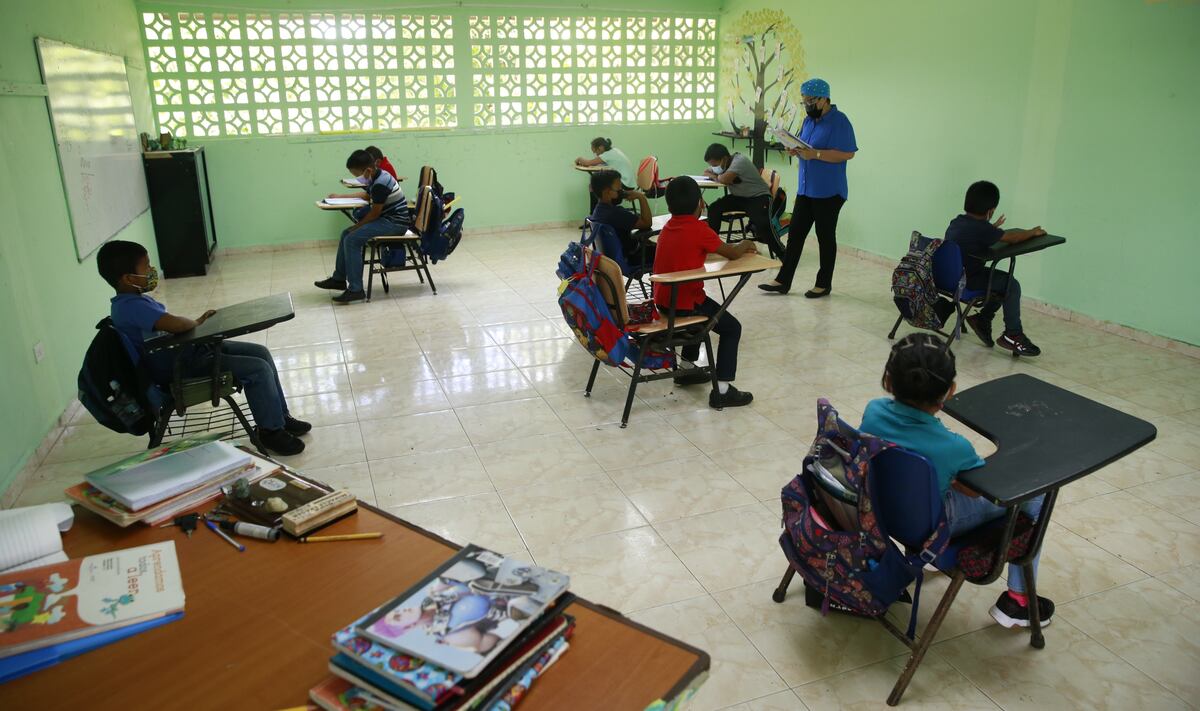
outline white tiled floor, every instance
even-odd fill
[[[754,710],[880,707],[903,663],[904,650],[875,623],[815,613],[795,593],[779,606],[769,596],[786,565],[778,546],[778,491],[796,470],[815,429],[815,397],[827,396],[854,422],[868,399],[878,395],[878,378],[890,345],[884,336],[894,319],[887,268],[845,256],[838,263],[834,297],[817,301],[745,291],[731,309],[745,324],[737,384],[758,397],[749,409],[709,411],[703,387],[677,390],[662,382],[641,387],[628,430],[617,428],[627,381],[604,368],[591,399],[582,395],[591,361],[569,337],[555,303],[554,265],[572,230],[468,236],[457,253],[432,269],[440,291],[435,297],[410,274],[394,275],[392,293],[365,304],[335,308],[310,282],[328,274],[333,248],[228,256],[205,278],[164,281],[160,294],[174,311],[189,314],[273,292],[292,290],[298,317],[253,338],[272,347],[294,411],[316,425],[296,466],[449,538],[524,556],[571,574],[578,592],[708,650],[714,668],[694,707]],[[1150,420],[1160,435],[1149,447],[1065,489],[1043,559],[1043,588],[1059,605],[1044,651],[1033,651],[1022,634],[996,627],[985,612],[1002,585],[966,588],[902,703],[905,708],[1183,708],[1200,702],[1200,361],[1030,312],[1026,330],[1046,351],[1037,360],[1016,360],[967,338],[956,348],[961,388],[1012,372],[1026,372]],[[83,473],[145,443],[113,434],[79,416],[21,492],[20,505],[55,499]],[[803,289],[812,277],[814,254],[807,254],[796,282]],[[946,582],[935,578],[925,594],[937,596]],[[971,435],[984,455],[991,446]]]

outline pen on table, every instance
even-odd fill
[[[242,544],[238,543],[222,531],[221,531],[219,527],[211,521],[205,519],[205,525],[212,531],[238,550],[240,552],[244,552],[245,548]]]
[[[363,533],[323,536],[307,536],[299,539],[299,543],[322,542],[374,539],[380,538],[384,535],[380,532],[372,532],[370,533]]]

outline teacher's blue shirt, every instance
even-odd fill
[[[818,151],[828,149],[855,153],[858,149],[850,120],[832,104],[829,110],[822,118],[815,120],[805,117],[798,137]],[[814,198],[824,198],[838,195],[848,200],[848,190],[846,172],[846,162],[830,163],[818,160],[801,160],[799,164],[798,194]]]

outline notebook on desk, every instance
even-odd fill
[[[327,205],[334,206],[340,206],[349,207],[362,206],[366,205],[366,201],[361,198],[324,198],[321,202]]]

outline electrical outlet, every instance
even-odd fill
[[[34,344],[33,349],[35,363],[40,363],[45,357],[45,348],[43,342],[40,341]]]

